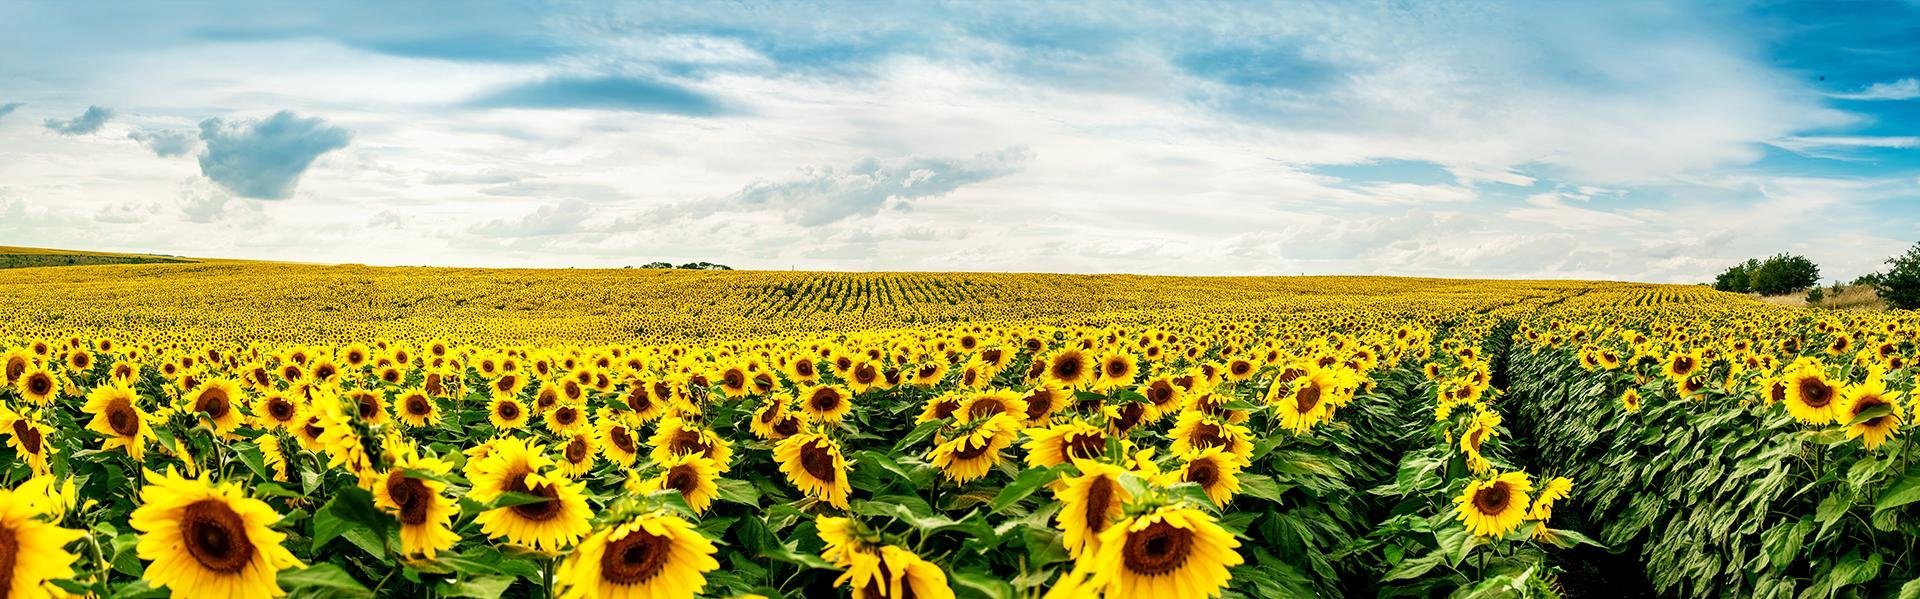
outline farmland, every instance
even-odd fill
[[[1920,592],[1920,471],[1908,443],[1920,318],[1911,312],[1835,311],[1774,305],[1702,287],[1605,282],[1389,278],[412,268],[202,261],[14,268],[0,273],[0,348],[7,376],[0,421],[8,467],[0,550],[13,597],[41,593],[111,596],[779,597],[1592,596],[1883,596]]]

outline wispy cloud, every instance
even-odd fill
[[[23,102],[7,102],[9,103],[0,104],[0,118],[3,118],[10,114],[19,108],[25,105]]]
[[[44,125],[47,129],[63,135],[84,135],[91,134],[97,131],[109,120],[113,117],[114,110],[98,106],[90,106],[83,114],[71,119],[48,119],[44,121]]]
[[[724,112],[722,104],[712,97],[673,83],[646,78],[629,76],[601,76],[597,77],[557,77],[512,86],[486,93],[468,102],[469,106],[489,108],[566,109],[585,109],[667,113],[695,116],[710,116]]]
[[[1920,98],[1920,79],[1910,78],[1905,78],[1893,81],[1875,83],[1857,92],[1841,93],[1828,93],[1829,97],[1847,100],[1878,101],[1891,100],[1907,100]]]

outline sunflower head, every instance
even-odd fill
[[[244,496],[239,487],[227,482],[217,486],[199,478],[184,478],[171,469],[164,474],[147,472],[148,485],[141,490],[142,505],[132,513],[129,524],[140,532],[137,548],[139,558],[151,561],[143,576],[156,586],[168,587],[178,596],[277,596],[284,593],[276,584],[277,571],[303,566],[283,545],[285,535],[269,527],[281,518],[267,503]]]
[[[1528,514],[1530,502],[1529,493],[1532,489],[1532,484],[1525,472],[1511,472],[1494,475],[1491,479],[1471,481],[1456,502],[1456,518],[1464,523],[1471,534],[1489,537],[1500,537],[1517,528]]]
[[[558,583],[569,587],[562,597],[658,597],[698,595],[706,585],[705,574],[720,567],[712,555],[718,551],[712,542],[685,520],[663,512],[653,512],[635,516],[592,534],[563,562],[557,572]]]

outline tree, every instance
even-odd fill
[[[1817,285],[1820,278],[1819,267],[1806,258],[1798,255],[1778,254],[1763,261],[1748,274],[1751,291],[1764,295],[1782,295],[1806,290]]]
[[[1818,287],[1813,287],[1807,294],[1805,298],[1806,303],[1810,305],[1816,305],[1825,299],[1825,294],[1822,288]]]
[[[1880,275],[1876,288],[1878,295],[1892,307],[1898,309],[1920,309],[1920,244],[1917,244],[1904,255],[1891,258],[1886,261],[1890,268]]]
[[[1758,259],[1750,259],[1745,262],[1730,267],[1716,278],[1713,286],[1716,290],[1739,293],[1748,293],[1752,291],[1750,280],[1751,273],[1761,265]]]

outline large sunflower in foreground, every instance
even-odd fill
[[[182,477],[170,468],[165,474],[147,472],[148,485],[141,490],[142,505],[131,513],[129,524],[140,532],[137,548],[138,558],[150,561],[142,576],[155,587],[168,587],[175,599],[206,597],[265,597],[285,594],[276,584],[276,574],[283,569],[305,567],[283,545],[285,535],[269,527],[281,518],[267,503],[246,497],[238,486],[227,482],[214,486],[203,479]]]
[[[1829,424],[1835,422],[1840,413],[1840,388],[1826,376],[1824,369],[1817,361],[1801,360],[1791,365],[1788,372],[1783,378],[1785,385],[1784,401],[1790,414],[1797,420],[1810,424]]]
[[[1848,386],[1842,397],[1837,419],[1842,424],[1847,425],[1846,433],[1848,438],[1862,438],[1866,449],[1876,449],[1897,433],[1906,416],[1899,400],[1902,393],[1888,392],[1882,376],[1876,372],[1864,382]],[[1886,413],[1876,416],[1866,417],[1868,410],[1882,408]]]
[[[1099,550],[1076,565],[1076,570],[1085,570],[1086,577],[1081,590],[1099,592],[1109,599],[1156,599],[1170,597],[1196,598],[1218,596],[1232,578],[1228,568],[1244,563],[1236,549],[1241,544],[1203,511],[1182,505],[1166,506],[1120,521],[1100,535]]]
[[[188,409],[196,418],[204,416],[213,426],[218,433],[225,435],[230,433],[242,424],[242,418],[237,406],[244,398],[239,385],[236,381],[226,378],[215,378],[206,381],[186,394],[185,401]]]
[[[1533,489],[1530,478],[1523,472],[1509,472],[1497,475],[1490,479],[1471,481],[1457,500],[1457,519],[1463,522],[1470,533],[1481,536],[1496,537],[1502,536],[1518,527],[1529,513],[1530,501],[1528,493]]]
[[[848,507],[847,498],[851,487],[847,480],[848,466],[839,446],[831,439],[817,432],[805,432],[782,441],[775,449],[774,458],[791,483],[805,493],[843,510]]]
[[[471,498],[484,504],[493,502],[507,492],[539,496],[543,501],[497,508],[480,513],[475,520],[489,536],[550,553],[556,553],[589,533],[591,513],[579,484],[553,471],[553,461],[543,454],[544,447],[516,438],[501,438],[493,441],[486,456],[468,467],[468,475],[472,483]]]
[[[77,556],[65,550],[67,545],[86,536],[84,532],[59,527],[43,520],[45,502],[29,494],[0,489],[0,596],[12,598],[41,597],[49,596],[42,585],[45,581],[71,578],[75,574],[71,567]]]
[[[954,596],[945,573],[934,563],[924,560],[912,551],[891,545],[879,547],[878,552],[861,552],[851,554],[851,563],[846,572],[836,579],[836,586],[848,585],[853,597],[864,599],[952,599]]]
[[[1128,471],[1118,466],[1087,460],[1075,460],[1081,475],[1063,479],[1054,492],[1055,499],[1063,506],[1055,518],[1062,531],[1062,542],[1070,556],[1076,557],[1097,550],[1101,534],[1107,530],[1112,521],[1123,515],[1125,504],[1133,496],[1121,485],[1121,477]]]
[[[560,566],[557,573],[558,582],[568,588],[561,596],[570,599],[676,599],[696,597],[706,586],[705,573],[718,569],[720,564],[711,556],[717,552],[714,544],[683,519],[662,512],[641,515],[590,535]]]
[[[105,435],[102,450],[122,448],[137,462],[141,459],[147,441],[153,437],[147,413],[139,407],[137,394],[131,386],[119,383],[96,386],[89,394],[84,410],[93,415],[86,429]]]
[[[419,457],[416,453],[409,451],[402,454],[374,490],[374,498],[377,506],[395,515],[400,524],[401,550],[408,555],[420,555],[433,560],[437,552],[451,549],[461,538],[451,529],[452,519],[460,512],[454,499],[445,495],[446,483],[423,477],[417,474],[445,475],[450,472],[450,465],[440,459]]]

